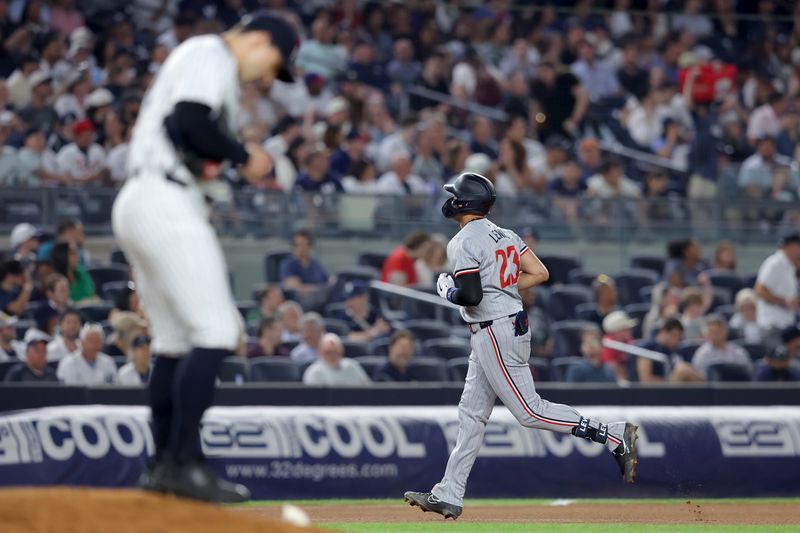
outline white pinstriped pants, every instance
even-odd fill
[[[573,427],[578,425],[581,415],[570,406],[548,402],[540,397],[536,391],[528,363],[530,351],[530,332],[518,337],[514,336],[514,317],[495,320],[493,325],[480,330],[471,337],[472,350],[464,389],[459,404],[459,430],[456,444],[449,458],[443,479],[431,489],[434,496],[447,503],[462,506],[468,477],[483,441],[485,429],[497,396],[523,426],[562,433],[570,433]],[[608,423],[608,437],[606,445],[612,451],[621,443],[625,422]],[[600,422],[592,419],[589,426],[597,428]]]
[[[183,356],[193,347],[235,350],[240,340],[243,324],[231,293],[224,256],[216,234],[209,222],[202,194],[194,184],[185,187],[168,181],[161,174],[143,172],[128,179],[115,201],[112,212],[113,231],[130,264],[135,277],[136,290],[147,316],[153,340],[153,352],[160,355]]]

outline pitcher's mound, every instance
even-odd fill
[[[220,506],[205,504],[168,496],[162,496],[135,490],[60,488],[33,488],[0,490],[0,525],[3,533],[229,533],[309,533],[322,530],[295,527],[251,514],[238,513]]]

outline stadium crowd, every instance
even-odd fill
[[[330,194],[427,195],[465,168],[489,176],[501,195],[531,199],[553,197],[545,214],[567,220],[606,221],[609,199],[632,200],[622,212],[632,218],[665,221],[703,217],[707,204],[688,212],[672,199],[711,200],[721,197],[768,201],[734,210],[729,216],[768,228],[797,222],[800,175],[796,161],[800,137],[800,6],[777,0],[637,0],[544,2],[495,0],[468,7],[457,1],[366,2],[355,0],[164,0],[160,2],[0,0],[0,146],[0,184],[22,187],[116,187],[124,179],[127,142],[144,94],[172,50],[190,36],[232,28],[243,14],[264,6],[278,10],[294,22],[303,38],[296,63],[298,83],[243,86],[237,125],[242,138],[262,143],[275,159],[275,169],[254,187],[266,191]],[[242,189],[234,170],[221,168],[221,179],[207,192],[223,209]],[[633,149],[638,156],[620,159],[608,147]]]
[[[578,258],[567,256],[541,256],[551,273],[551,285],[524,290],[520,295],[531,319],[531,370],[537,380],[588,382],[788,381],[800,381],[800,231],[784,235],[777,250],[764,260],[757,274],[748,278],[737,271],[736,248],[729,242],[719,243],[710,262],[705,260],[700,245],[692,240],[670,242],[665,256],[637,256],[630,259],[632,268],[610,275],[586,271]],[[374,381],[459,381],[465,378],[470,335],[457,314],[439,315],[435,306],[371,290],[368,280],[379,279],[394,286],[415,288],[432,293],[434,275],[448,269],[444,237],[416,231],[387,254],[365,253],[358,258],[359,266],[330,276],[314,251],[313,234],[301,229],[291,237],[291,251],[266,253],[265,285],[256,288],[253,301],[239,303],[245,330],[238,356],[227,361],[219,375],[220,381],[300,381],[313,386],[361,385]],[[81,222],[67,219],[51,237],[24,223],[15,227],[10,236],[13,249],[0,266],[0,374],[7,381],[58,381],[69,384],[142,384],[148,381],[151,357],[146,316],[137,299],[134,276],[117,249],[110,264],[98,264],[84,249]],[[535,250],[539,238],[534,231],[523,232],[526,245]]]

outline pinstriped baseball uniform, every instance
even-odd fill
[[[112,218],[114,234],[132,266],[139,295],[152,327],[154,353],[180,357],[194,347],[233,350],[238,344],[243,325],[230,290],[223,252],[209,220],[203,192],[194,177],[180,160],[165,130],[164,121],[179,101],[194,102],[208,106],[224,125],[233,130],[240,93],[236,61],[219,35],[189,38],[171,53],[145,98],[131,139],[128,163],[129,177],[114,203]]]
[[[433,495],[442,501],[462,507],[468,476],[481,445],[486,426],[497,396],[523,426],[569,434],[581,419],[581,415],[571,407],[546,401],[537,394],[528,363],[530,352],[530,330],[518,337],[515,333],[515,314],[523,309],[516,285],[520,272],[520,257],[530,251],[514,232],[498,227],[486,219],[477,219],[466,224],[448,245],[448,256],[456,278],[469,273],[480,272],[484,298],[477,306],[461,308],[462,317],[470,324],[472,349],[465,385],[459,405],[459,431],[456,444],[449,458],[443,480],[432,488]],[[607,447],[613,451],[622,441],[625,422],[608,423]],[[599,421],[590,420],[590,427],[599,428]]]

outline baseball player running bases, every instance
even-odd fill
[[[573,435],[603,444],[610,450],[619,467],[625,482],[634,483],[637,463],[637,426],[626,422],[605,423],[586,418],[570,406],[548,402],[537,394],[528,364],[530,353],[530,336],[527,314],[523,309],[518,290],[544,283],[550,277],[543,264],[515,232],[497,226],[486,218],[496,198],[494,187],[488,179],[477,174],[465,173],[443,188],[452,195],[442,206],[443,215],[456,221],[462,228],[449,243],[447,252],[454,275],[441,274],[437,282],[438,295],[461,307],[460,311],[471,332],[471,351],[465,385],[459,404],[459,430],[456,444],[449,458],[443,478],[430,492],[405,492],[405,499],[410,505],[454,519],[461,515],[467,479],[482,443],[485,429],[497,396],[523,426]]]
[[[219,479],[205,463],[199,436],[200,421],[206,409],[211,405],[217,372],[223,360],[232,354],[242,338],[243,324],[230,289],[223,253],[210,221],[201,183],[211,177],[221,161],[230,161],[247,180],[260,180],[273,166],[270,157],[257,145],[239,143],[233,135],[240,97],[240,83],[271,83],[273,79],[293,80],[288,70],[298,42],[293,28],[279,16],[264,11],[244,18],[236,27],[221,35],[206,35],[189,38],[171,53],[147,94],[133,132],[128,161],[128,178],[115,202],[112,214],[113,231],[135,274],[138,294],[150,321],[155,359],[148,390],[156,452],[154,462],[141,480],[142,488],[202,500],[237,503],[250,497],[246,487]]]

